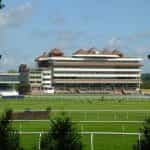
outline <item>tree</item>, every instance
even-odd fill
[[[140,141],[137,141],[137,144],[133,146],[133,150],[150,150],[150,118],[149,118],[145,120],[143,127],[141,130],[142,135]]]
[[[0,9],[4,8],[5,6],[6,5],[2,4],[2,0],[0,0]]]
[[[31,89],[30,84],[26,83],[20,83],[17,88],[19,92],[19,94],[29,94],[30,92],[30,87]]]
[[[52,119],[51,122],[51,126],[47,134],[43,134],[42,139],[41,137],[41,142],[40,144],[41,150],[82,150],[83,148],[81,141],[80,137],[81,138],[73,124],[70,119],[70,118],[63,115],[55,119]]]
[[[7,73],[17,73],[17,70],[11,69],[7,71],[9,72]]]
[[[19,135],[16,130],[12,129],[11,123],[10,121],[12,118],[12,110],[7,110],[2,116],[0,119],[0,150],[21,150],[19,142]]]

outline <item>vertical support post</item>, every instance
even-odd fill
[[[87,118],[87,112],[85,110],[84,115],[84,119],[86,122]]]
[[[99,112],[97,112],[97,119],[99,122]]]
[[[94,146],[93,139],[93,133],[91,133],[91,150],[94,150]]]
[[[85,131],[84,130],[84,127],[82,123],[81,125],[81,132]]]
[[[125,128],[123,124],[122,126],[122,132],[124,133],[125,132]],[[123,135],[124,135],[124,134],[123,134]]]
[[[114,114],[114,119],[115,121],[117,117],[116,116],[116,111]]]
[[[141,150],[141,134],[138,135],[139,146],[139,150]]]
[[[146,118],[150,117],[149,116],[148,112],[146,112]]]
[[[128,112],[126,112],[126,118],[128,121],[129,116],[128,118]]]
[[[140,84],[140,78],[139,76],[138,79],[138,83],[139,85],[138,86],[140,92],[140,87],[141,89]],[[139,75],[140,77],[140,72],[139,71]]]
[[[20,134],[22,131],[22,121],[21,123],[20,121],[19,126]]]
[[[62,106],[63,104],[63,98],[60,98],[61,102]]]
[[[41,137],[41,133],[40,132],[39,138],[38,149],[40,150]]]
[[[69,111],[69,114],[68,114],[70,118],[72,118],[71,115],[71,111]]]

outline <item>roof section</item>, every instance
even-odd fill
[[[50,52],[45,52],[40,56],[36,58],[36,61],[44,61],[56,59],[59,60],[76,60],[83,59],[81,60],[88,59],[96,59],[94,58],[100,59],[98,58],[103,59],[114,59],[115,57],[115,60],[121,59],[121,60],[125,59],[130,61],[132,58],[131,59],[127,57],[125,57],[123,53],[120,51],[116,49],[112,50],[105,49],[99,50],[95,48],[85,49],[80,49],[78,50],[74,53],[73,53],[72,57],[65,57],[63,52],[59,49],[57,48],[52,49]],[[137,59],[138,58],[134,58],[132,59]],[[133,61],[135,60],[131,60]],[[138,59],[137,61],[139,61]]]
[[[118,50],[114,49],[116,50],[111,51],[107,49],[99,50],[98,50],[95,48],[91,48],[87,50],[83,49],[81,49],[77,50],[74,54],[73,52],[73,56],[88,56],[86,57],[90,56],[95,57],[93,56],[97,57],[100,56],[98,57],[103,56],[110,56],[114,57],[112,56],[117,57],[124,57],[123,53]]]
[[[52,49],[48,54],[49,57],[60,57],[64,56],[64,54],[60,49],[56,48]]]
[[[53,57],[60,57],[64,56],[64,54],[60,49],[56,48],[53,49],[47,53],[48,52],[45,52],[40,56],[35,59],[36,61],[42,58]]]
[[[73,55],[80,54],[88,54],[88,51],[84,49],[81,49],[77,50],[77,51],[73,53]]]
[[[112,51],[112,54],[120,56],[120,57],[124,57],[124,54],[118,50],[116,49]]]

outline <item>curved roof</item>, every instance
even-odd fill
[[[120,57],[124,57],[123,53],[116,49],[111,51],[111,50],[106,49],[100,50],[95,49],[97,48],[91,48],[87,50],[83,49],[81,49],[77,50],[74,54],[73,52],[73,55],[94,55],[92,56],[96,55],[94,56],[99,55],[116,55]]]
[[[124,54],[118,50],[116,49],[112,51],[112,54],[120,56],[120,57],[124,57]]]
[[[64,56],[64,54],[59,48],[55,48],[51,50],[48,54],[49,57],[56,56],[54,57],[60,56]]]
[[[97,52],[96,48],[91,48],[88,50],[88,54],[96,54],[96,50]]]
[[[88,54],[87,50],[83,49],[81,49],[77,50],[77,51],[73,53],[73,55],[82,54]]]

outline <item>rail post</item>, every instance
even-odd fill
[[[140,132],[138,136],[139,146],[139,150],[141,150],[141,136]]]
[[[93,133],[91,133],[91,150],[94,150],[94,146],[93,139]]]
[[[40,150],[41,148],[40,149],[41,138],[41,134],[40,132],[39,138],[38,149]]]

